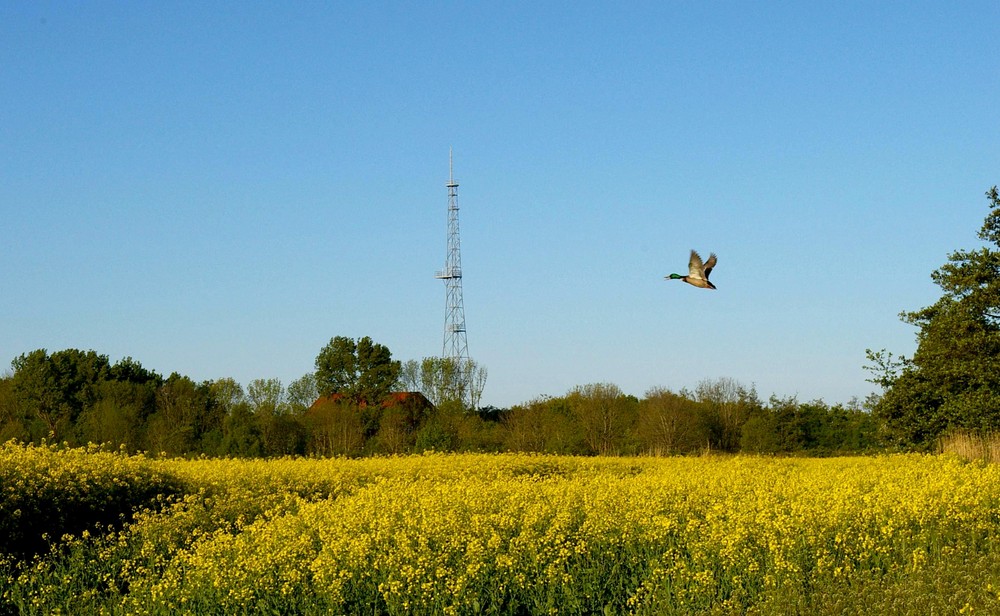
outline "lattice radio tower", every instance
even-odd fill
[[[442,357],[454,359],[460,370],[469,358],[467,341],[462,286],[462,273],[459,230],[458,183],[454,178],[452,152],[449,148],[449,179],[446,185],[448,189],[448,227],[446,260],[444,269],[437,272],[435,277],[445,281],[446,289],[446,306]]]

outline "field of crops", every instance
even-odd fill
[[[1000,471],[996,465],[965,463],[953,457],[907,455],[829,459],[780,459],[745,457],[669,458],[579,458],[521,455],[440,455],[354,460],[285,459],[268,461],[159,459],[97,451],[7,444],[0,449],[0,537],[8,537],[0,555],[0,611],[27,614],[852,614],[1000,613]]]

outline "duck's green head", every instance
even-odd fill
[[[682,279],[685,277],[679,274],[673,273],[668,276],[664,278],[671,279]]]

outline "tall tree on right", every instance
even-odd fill
[[[917,348],[912,358],[893,358],[892,353],[868,351],[869,369],[875,376],[871,380],[884,388],[872,411],[882,420],[887,439],[892,443],[905,446],[928,447],[942,434],[955,429],[986,431],[1000,429],[1000,195],[995,185],[986,194],[991,208],[978,235],[988,245],[975,250],[959,250],[949,255],[948,262],[932,273],[932,279],[943,291],[942,297],[934,304],[921,310],[901,313],[901,319],[918,327]]]

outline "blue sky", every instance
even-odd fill
[[[733,378],[761,394],[845,402],[873,391],[863,367],[866,347],[912,354],[915,330],[897,316],[933,303],[940,294],[928,277],[953,250],[973,247],[988,204],[982,193],[1000,181],[1000,56],[994,40],[1000,9],[996,2],[937,3],[807,2],[495,3],[298,3],[10,2],[0,8],[0,363],[34,349],[91,348],[116,360],[127,355],[166,375],[175,370],[198,380],[280,378],[285,384],[312,370],[316,353],[334,336],[371,336],[404,361],[441,353],[445,288],[433,275],[445,263],[448,150],[453,147],[461,217],[464,296],[470,354],[490,371],[482,403],[507,406],[593,382],[610,382],[639,397],[652,387],[693,388],[703,379]],[[662,278],[685,269],[690,248],[719,254],[714,293]]]

